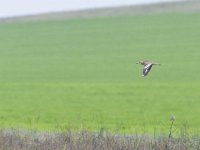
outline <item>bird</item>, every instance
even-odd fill
[[[143,72],[142,76],[144,77],[147,76],[151,69],[153,65],[162,65],[159,63],[155,63],[151,61],[145,60],[144,61],[140,61],[135,64],[140,64],[144,66],[143,69],[143,70],[142,74]]]

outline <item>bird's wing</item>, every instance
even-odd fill
[[[151,69],[153,64],[148,64],[144,66],[143,71],[143,76],[146,76],[149,72]]]

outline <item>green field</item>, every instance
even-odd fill
[[[186,123],[193,129],[200,129],[200,69],[198,68],[200,57],[200,14],[151,14],[153,15],[114,17],[107,17],[88,19],[79,19],[54,21],[2,23],[0,25],[0,127],[5,128],[9,127],[19,128],[45,130],[74,129],[78,130],[82,129],[97,130],[102,128],[118,132],[124,130],[129,133],[134,132],[139,129],[148,130],[154,129],[158,130],[169,129],[169,121],[170,115],[174,114],[176,117],[175,125],[178,127]],[[141,77],[141,72],[142,66],[134,64],[141,59],[148,59],[160,62],[163,66],[155,66],[147,77]]]

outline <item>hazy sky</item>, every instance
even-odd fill
[[[74,10],[90,8],[105,7],[116,6],[134,4],[149,3],[156,2],[175,1],[179,1],[177,0],[0,0],[0,17],[4,17],[15,16],[33,14],[48,12],[53,12],[65,10]]]

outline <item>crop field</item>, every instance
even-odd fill
[[[170,124],[169,119],[171,115],[176,115],[176,120],[174,125],[178,128],[184,124],[195,130],[200,129],[200,71],[199,67],[200,53],[200,14],[197,13],[185,14],[168,13],[170,14],[157,14],[137,16],[106,17],[87,19],[74,19],[70,20],[8,23],[0,23],[0,128],[8,128],[46,130],[57,130],[68,129],[79,130],[86,129],[92,131],[101,129],[110,130],[114,132],[122,132],[131,133],[156,130],[163,131],[168,131]],[[145,78],[141,76],[142,66],[136,64],[136,62],[145,59],[153,60],[162,64],[161,66],[154,66],[148,76]]]

